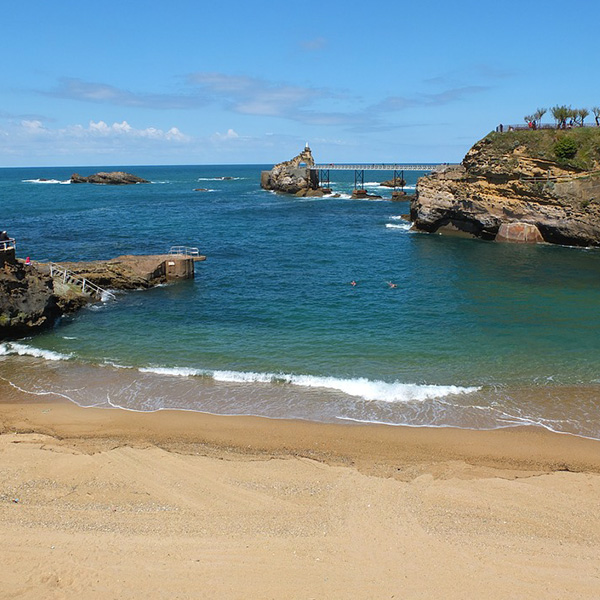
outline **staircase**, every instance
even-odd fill
[[[115,295],[111,292],[106,290],[84,278],[82,278],[65,268],[55,263],[49,263],[50,275],[53,278],[61,281],[66,284],[74,285],[80,288],[82,293],[93,296],[102,301],[113,300],[115,299]]]

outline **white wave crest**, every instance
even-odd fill
[[[196,181],[224,181],[239,180],[243,178],[239,177],[201,177],[196,179],[198,180]]]
[[[190,368],[147,367],[138,371],[162,375],[188,377],[199,376],[211,376],[216,381],[234,383],[262,383],[287,384],[307,388],[319,388],[340,391],[348,395],[369,401],[394,402],[400,402],[423,401],[458,394],[466,394],[478,391],[480,387],[470,387],[435,385],[425,385],[396,382],[391,383],[363,378],[345,379],[341,378],[306,375],[280,374],[256,372],[244,372],[224,370],[206,371]]]
[[[71,182],[70,180],[66,180],[62,181],[63,180],[49,179],[26,179],[21,182],[28,183],[51,184],[70,184]]]
[[[68,360],[73,356],[69,354],[64,354],[48,350],[40,349],[16,342],[7,342],[0,344],[0,355],[12,355],[29,356],[41,358],[52,361]]]
[[[162,375],[186,377],[197,376],[206,374],[205,372],[200,370],[191,368],[175,367],[171,368],[167,367],[143,367],[138,369],[141,373],[152,373]],[[120,366],[118,368],[126,368]]]
[[[215,371],[211,374],[216,381],[226,382],[247,383],[269,383],[282,380],[282,378],[270,373],[240,372],[232,371]]]
[[[349,395],[361,398],[370,401],[397,402],[422,401],[430,399],[443,397],[448,395],[470,393],[478,390],[480,388],[472,387],[409,384],[397,382],[391,383],[363,378],[351,379],[342,379],[331,377],[297,376],[290,376],[290,383],[306,387],[316,387],[339,390]]]
[[[412,225],[411,223],[403,223],[399,224],[391,223],[387,223],[385,228],[398,229],[408,231],[411,229]]]

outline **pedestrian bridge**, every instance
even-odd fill
[[[405,183],[404,176],[405,171],[430,172],[445,166],[449,163],[437,164],[412,164],[390,163],[352,164],[338,164],[331,163],[327,164],[315,164],[309,167],[310,170],[317,171],[319,179],[319,186],[323,188],[330,188],[330,171],[354,171],[354,185],[355,189],[364,189],[364,171],[389,171],[393,172],[393,181],[398,183],[397,187],[403,188]]]

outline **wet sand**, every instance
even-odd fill
[[[595,598],[600,585],[600,442],[530,428],[490,431],[320,424],[170,411],[144,414],[112,409],[82,409],[64,400],[26,395],[0,384],[0,597],[5,598],[458,598]]]

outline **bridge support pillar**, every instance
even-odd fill
[[[364,190],[364,170],[360,169],[355,169],[354,174],[355,172],[355,178],[354,188],[355,190],[359,189]]]

